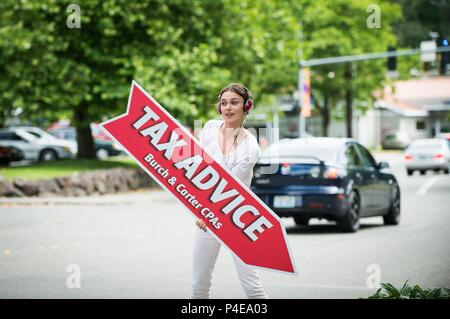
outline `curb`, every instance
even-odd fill
[[[121,194],[114,194],[90,196],[70,197],[0,197],[0,207],[23,206],[40,206],[45,205],[49,206],[80,205],[108,206],[115,205],[127,205],[146,204],[154,202],[165,202],[171,199],[164,195],[165,191],[157,189],[152,189],[150,190],[141,190],[119,193]]]

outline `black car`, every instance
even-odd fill
[[[4,146],[0,145],[0,164],[7,164],[14,161],[20,161],[24,159],[24,155],[22,151],[15,147],[11,146]]]
[[[342,138],[306,138],[286,140],[271,146],[263,152],[259,162],[255,166],[251,189],[259,197],[276,213],[281,217],[293,217],[297,225],[307,225],[310,218],[321,218],[336,221],[340,229],[345,232],[354,232],[359,229],[361,217],[383,216],[384,223],[390,225],[397,225],[400,220],[400,189],[395,176],[385,171],[390,166],[384,162],[377,163],[368,150],[354,140]]]

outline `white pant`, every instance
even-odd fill
[[[210,297],[210,289],[213,270],[220,250],[221,244],[208,232],[196,228],[195,233],[193,255],[193,273],[192,296],[193,299],[206,299]],[[240,261],[237,257],[233,255],[235,264],[241,284],[247,297],[251,299],[267,299],[268,297],[264,290],[260,281],[258,273],[256,269],[247,265]]]

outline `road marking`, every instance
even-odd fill
[[[435,176],[431,178],[424,184],[418,189],[417,194],[422,196],[426,194],[429,189],[441,178]]]

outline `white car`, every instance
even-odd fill
[[[405,151],[404,156],[405,164],[408,175],[412,175],[415,170],[419,171],[423,176],[427,170],[432,170],[437,171],[442,170],[447,174],[449,174],[450,168],[450,151],[449,144],[445,139],[435,138],[431,138],[429,139],[420,139],[412,142]]]
[[[35,127],[12,127],[0,130],[0,144],[4,146],[12,146],[17,148],[23,152],[24,156],[24,160],[31,160],[46,161],[58,159],[73,158],[77,152],[77,147],[76,143],[56,138],[50,134],[39,128]]]

